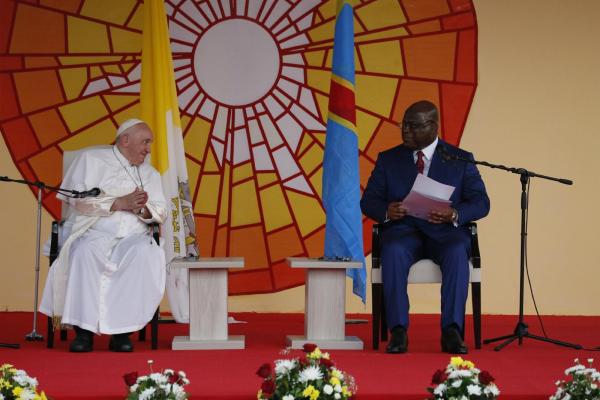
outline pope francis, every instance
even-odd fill
[[[73,325],[77,336],[70,345],[70,352],[88,352],[93,350],[93,334],[112,334],[109,347],[112,351],[127,352],[134,350],[128,334],[144,327],[152,317],[162,298],[165,286],[165,258],[163,250],[155,243],[149,231],[148,224],[153,222],[162,223],[166,219],[167,205],[162,191],[160,175],[146,160],[154,137],[150,129],[142,120],[134,119],[125,122],[117,129],[116,145],[106,148],[93,148],[81,153],[70,166],[61,185],[63,189],[82,191],[99,188],[101,193],[96,197],[72,198],[61,195],[56,196],[70,209],[65,226],[70,232],[50,270],[39,310],[64,325]]]

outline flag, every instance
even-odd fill
[[[326,137],[323,166],[323,203],[326,214],[325,241],[325,257],[347,257],[363,262],[362,269],[348,269],[346,274],[353,279],[353,292],[366,302],[366,273],[362,235],[362,219],[360,207],[360,191],[358,139],[356,125],[353,14],[352,6],[346,1],[338,0],[335,30]]]
[[[193,214],[187,182],[188,178],[175,82],[167,21],[163,0],[144,0],[144,18],[142,44],[142,71],[140,101],[141,105],[141,117],[150,127],[154,134],[151,155],[151,162],[161,175],[163,190],[168,203],[167,219],[161,229],[167,263],[178,257],[197,255]],[[189,322],[189,294],[186,270],[174,270],[168,269],[166,290],[173,315],[177,322]]]

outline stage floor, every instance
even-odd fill
[[[261,380],[254,374],[261,364],[280,358],[288,334],[303,335],[303,314],[268,314],[242,313],[232,315],[243,323],[230,325],[230,334],[246,336],[246,350],[170,351],[171,341],[174,336],[187,334],[187,325],[160,324],[159,350],[151,351],[149,340],[140,344],[135,336],[135,351],[131,353],[113,353],[108,350],[108,337],[95,337],[95,352],[83,354],[68,353],[68,342],[57,341],[54,349],[47,349],[45,342],[26,342],[23,337],[32,330],[32,313],[0,312],[0,343],[21,343],[19,350],[0,349],[0,363],[10,363],[36,377],[42,389],[53,399],[123,399],[126,395],[126,388],[121,375],[136,370],[142,375],[149,372],[146,360],[154,360],[154,370],[169,368],[185,371],[192,383],[186,387],[191,399],[255,399]],[[412,315],[409,333],[409,353],[401,355],[384,354],[385,342],[377,352],[371,349],[371,323],[347,325],[347,334],[360,337],[366,345],[363,351],[329,351],[339,368],[354,376],[358,385],[357,400],[388,399],[424,399],[428,394],[426,389],[435,370],[446,366],[450,356],[439,351],[439,317],[434,315]],[[526,338],[521,346],[515,341],[500,352],[495,352],[492,345],[484,345],[480,351],[474,348],[471,322],[469,318],[466,331],[470,352],[465,358],[472,361],[481,369],[488,370],[495,378],[503,399],[547,399],[554,391],[554,381],[564,378],[564,369],[573,365],[573,359],[599,358],[594,366],[600,370],[600,354],[590,350],[574,350]],[[591,349],[600,345],[600,317],[568,317],[546,316],[543,319],[548,337],[583,345]],[[485,316],[483,318],[483,339],[511,333],[517,321],[517,316]],[[536,318],[527,316],[531,334],[542,334]],[[39,317],[39,332],[45,336],[46,318]],[[352,315],[348,318],[370,318],[364,315]]]

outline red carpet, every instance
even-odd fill
[[[280,357],[279,352],[283,349],[286,334],[303,334],[303,316],[296,314],[235,314],[236,318],[249,323],[230,325],[230,333],[246,335],[246,349],[223,351],[170,351],[170,343],[173,335],[186,335],[187,325],[160,324],[159,350],[151,351],[149,342],[135,342],[135,353],[119,354],[107,351],[108,341],[106,337],[95,337],[95,352],[84,354],[68,353],[68,342],[57,341],[55,349],[48,350],[45,342],[26,342],[23,337],[31,331],[31,313],[14,313],[2,312],[0,316],[0,342],[21,343],[20,350],[0,349],[0,363],[10,363],[38,378],[41,388],[53,399],[123,399],[127,393],[121,375],[136,370],[142,374],[148,373],[147,360],[153,359],[155,369],[171,368],[185,371],[192,383],[186,387],[191,399],[254,399],[261,382],[254,373],[261,364]],[[426,389],[435,370],[446,366],[450,356],[439,352],[438,316],[426,315],[412,315],[411,321],[409,353],[404,355],[388,355],[383,352],[384,344],[378,352],[371,350],[370,324],[347,325],[347,334],[359,336],[365,343],[366,351],[329,351],[338,367],[355,376],[358,386],[357,400],[390,399],[424,399],[427,395]],[[554,390],[554,382],[563,376],[564,369],[572,365],[573,359],[597,358],[596,367],[600,366],[600,359],[596,352],[571,350],[552,344],[526,339],[521,347],[515,341],[500,352],[494,352],[491,345],[485,345],[480,351],[473,348],[470,319],[467,326],[467,342],[470,346],[470,353],[466,358],[495,375],[502,399],[546,399]],[[592,347],[600,346],[600,317],[562,317],[546,316],[544,320],[549,337]],[[483,316],[483,337],[488,338],[510,333],[516,324],[516,316]],[[536,318],[528,317],[531,333],[540,334]],[[45,336],[45,317],[40,319],[38,331]],[[352,317],[365,318],[361,315]]]

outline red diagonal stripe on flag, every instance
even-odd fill
[[[355,95],[354,91],[332,80],[330,86],[329,111],[344,119],[348,120],[354,125],[356,124],[355,109]]]

